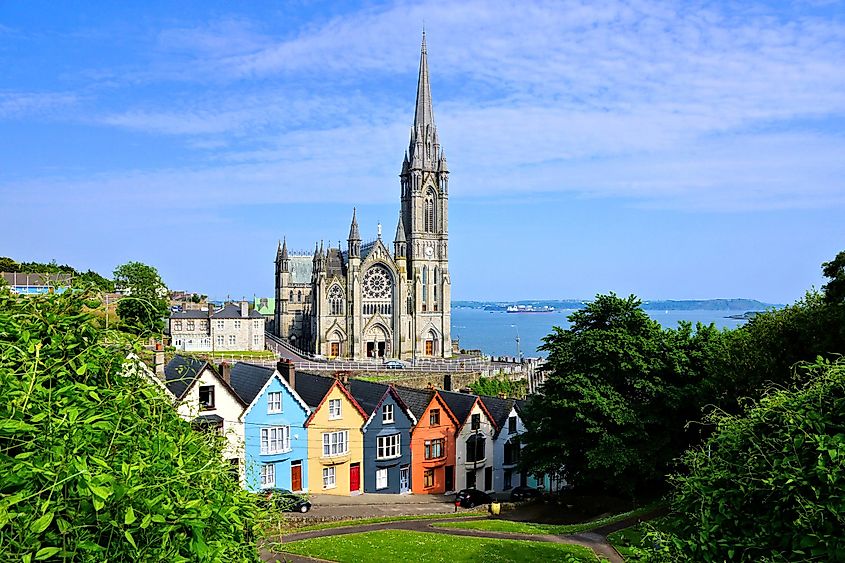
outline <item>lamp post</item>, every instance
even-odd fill
[[[522,363],[522,355],[520,347],[520,338],[517,325],[512,325],[510,326],[516,329],[516,338],[515,338],[517,350],[517,356],[519,360],[520,363]]]

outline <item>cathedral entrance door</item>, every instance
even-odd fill
[[[338,342],[331,342],[330,347],[331,345],[330,356],[333,357],[338,357],[340,354],[340,343]]]
[[[425,354],[429,356],[433,355],[434,349],[434,342],[431,340],[426,340],[425,343]]]

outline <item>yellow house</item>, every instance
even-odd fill
[[[366,414],[341,382],[336,379],[297,373],[297,391],[303,390],[302,397],[314,410],[304,424],[308,437],[309,491],[313,493],[344,495],[363,493],[363,437],[361,429],[367,418]]]

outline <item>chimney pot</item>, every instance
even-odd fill
[[[280,359],[276,365],[276,369],[280,374],[288,383],[292,389],[296,390],[295,365],[290,359]]]
[[[164,352],[159,350],[154,352],[154,363],[155,373],[160,379],[164,379],[165,373],[164,374],[165,361]]]
[[[220,370],[222,379],[228,384],[231,384],[231,365],[225,361],[220,364]]]

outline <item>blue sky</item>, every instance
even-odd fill
[[[819,265],[845,248],[845,6],[840,2],[747,3],[537,2],[299,2],[0,3],[0,221],[4,227],[0,253],[21,260],[51,260],[108,273],[124,261],[138,260],[157,266],[168,286],[222,298],[272,294],[276,241],[286,234],[290,247],[311,251],[315,240],[345,240],[354,204],[365,239],[374,237],[379,220],[392,238],[398,209],[400,167],[413,115],[421,27],[426,26],[436,121],[450,164],[450,256],[454,299],[585,298],[600,292],[635,293],[645,299],[747,297],[786,304],[822,282]]]

